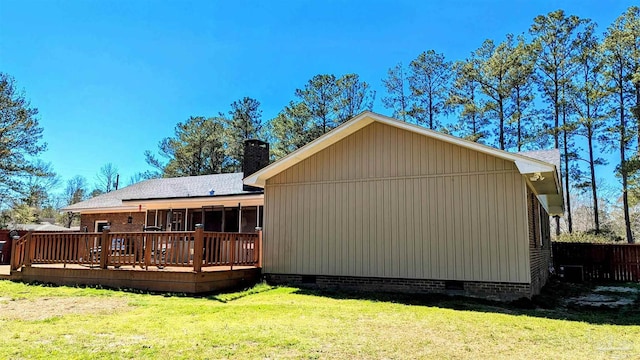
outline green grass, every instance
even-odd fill
[[[502,304],[439,296],[423,297],[337,293],[320,293],[285,287],[274,288],[261,284],[246,291],[199,298],[143,294],[99,289],[37,286],[0,281],[0,359],[40,358],[91,359],[149,358],[174,359],[334,358],[338,359],[371,358],[413,359],[418,358],[451,359],[577,359],[640,358],[640,311],[635,307],[621,312],[604,311],[600,312],[559,309],[522,309]],[[25,310],[24,314],[5,311],[11,306]]]

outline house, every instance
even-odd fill
[[[433,131],[370,112],[364,112],[298,150],[245,178],[244,184],[264,189],[266,207],[263,240],[263,274],[273,283],[304,284],[317,287],[410,292],[443,292],[508,300],[537,294],[548,278],[551,251],[549,216],[562,216],[564,205],[557,164],[559,156],[557,151],[515,154]]]
[[[54,232],[75,231],[79,231],[79,227],[71,227],[69,228],[57,225],[51,223],[46,221],[43,221],[36,224],[9,224],[8,228],[14,230],[26,231],[43,232]]]
[[[197,224],[202,224],[205,231],[226,232],[254,232],[256,227],[262,226],[264,198],[262,188],[253,188],[243,185],[243,173],[254,172],[268,164],[269,147],[267,143],[257,140],[247,140],[245,144],[244,172],[146,180],[66,207],[62,210],[80,214],[80,230],[87,232],[101,232],[104,227],[109,225],[112,232],[132,232],[150,228],[166,231],[194,231]]]

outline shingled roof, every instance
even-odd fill
[[[123,206],[123,201],[132,200],[145,200],[211,197],[251,194],[261,194],[263,190],[251,191],[244,191],[242,181],[244,177],[243,173],[228,173],[226,174],[219,174],[171,178],[152,179],[140,182],[115,191],[100,195],[82,202],[71,205],[63,209],[63,211],[76,211],[100,208],[117,208]]]

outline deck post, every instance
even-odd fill
[[[32,239],[32,230],[29,230],[26,236],[27,236],[25,244],[25,252],[24,265],[27,267],[31,267],[31,265],[33,258],[35,254],[35,245]]]
[[[103,269],[107,269],[108,263],[109,263],[108,259],[110,251],[110,242],[108,241],[109,227],[105,226],[103,230],[100,242],[100,268]]]
[[[195,231],[194,238],[194,245],[193,266],[195,272],[201,272],[202,264],[203,260],[204,242],[204,231],[202,226],[197,226]]]
[[[230,251],[230,270],[233,270],[233,266],[235,259],[235,255],[234,257],[235,251],[235,243],[237,239],[237,238],[235,235],[231,234],[230,239],[230,247],[229,245]]]
[[[10,274],[13,270],[17,270],[18,265],[17,267],[18,262],[16,259],[17,254],[16,253],[17,244],[19,240],[19,238],[13,238],[13,237],[10,239],[12,243],[10,258]]]
[[[257,267],[261,268],[262,266],[262,253],[263,233],[262,229],[261,229],[257,231],[258,235],[258,238],[256,242],[256,251],[255,251],[257,258]]]
[[[147,270],[151,263],[151,259],[152,253],[156,250],[154,249],[153,248],[153,244],[152,240],[154,235],[150,233],[147,233],[144,238],[144,265],[146,270]]]

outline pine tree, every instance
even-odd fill
[[[440,114],[446,113],[446,108],[445,106],[448,95],[451,69],[451,63],[446,61],[444,55],[437,53],[433,50],[422,53],[410,63],[408,81],[413,101],[413,105],[410,110],[411,116],[415,119],[418,124],[424,124],[430,129],[437,129],[441,126],[439,118]]]
[[[568,132],[572,128],[568,122],[568,110],[567,88],[571,80],[573,70],[572,59],[575,55],[579,46],[575,35],[585,21],[573,15],[565,16],[564,10],[558,10],[544,15],[540,15],[536,17],[529,31],[540,49],[535,79],[539,90],[545,100],[550,104],[553,122],[551,128],[555,148],[560,149],[560,139],[563,139],[562,150],[563,165],[561,170],[564,179],[563,183],[566,196],[567,222],[569,232],[572,232],[571,203],[569,176],[569,167],[570,157],[568,139]],[[560,233],[559,218],[556,218],[556,235]]]
[[[456,62],[453,67],[454,76],[447,101],[447,106],[458,110],[459,118],[458,123],[454,125],[454,131],[467,140],[484,143],[487,142],[489,121],[484,114],[484,105],[480,95],[480,85],[476,79],[474,64],[473,58],[463,61]]]
[[[392,115],[393,117],[404,121],[408,121],[410,105],[410,101],[408,91],[407,79],[405,75],[406,71],[401,62],[397,64],[397,65],[387,71],[387,78],[382,80],[388,95],[382,98],[382,102],[385,108],[393,110]]]
[[[579,36],[580,47],[579,52],[573,60],[577,66],[577,70],[571,84],[571,94],[572,106],[577,116],[577,128],[576,135],[584,137],[587,142],[587,159],[582,159],[587,162],[589,168],[588,179],[578,183],[576,187],[590,190],[593,210],[593,222],[596,233],[600,233],[600,216],[596,178],[596,166],[604,164],[604,160],[596,155],[596,144],[607,126],[605,110],[608,99],[606,88],[604,82],[604,59],[601,53],[599,41],[594,33],[595,25],[590,23]]]

